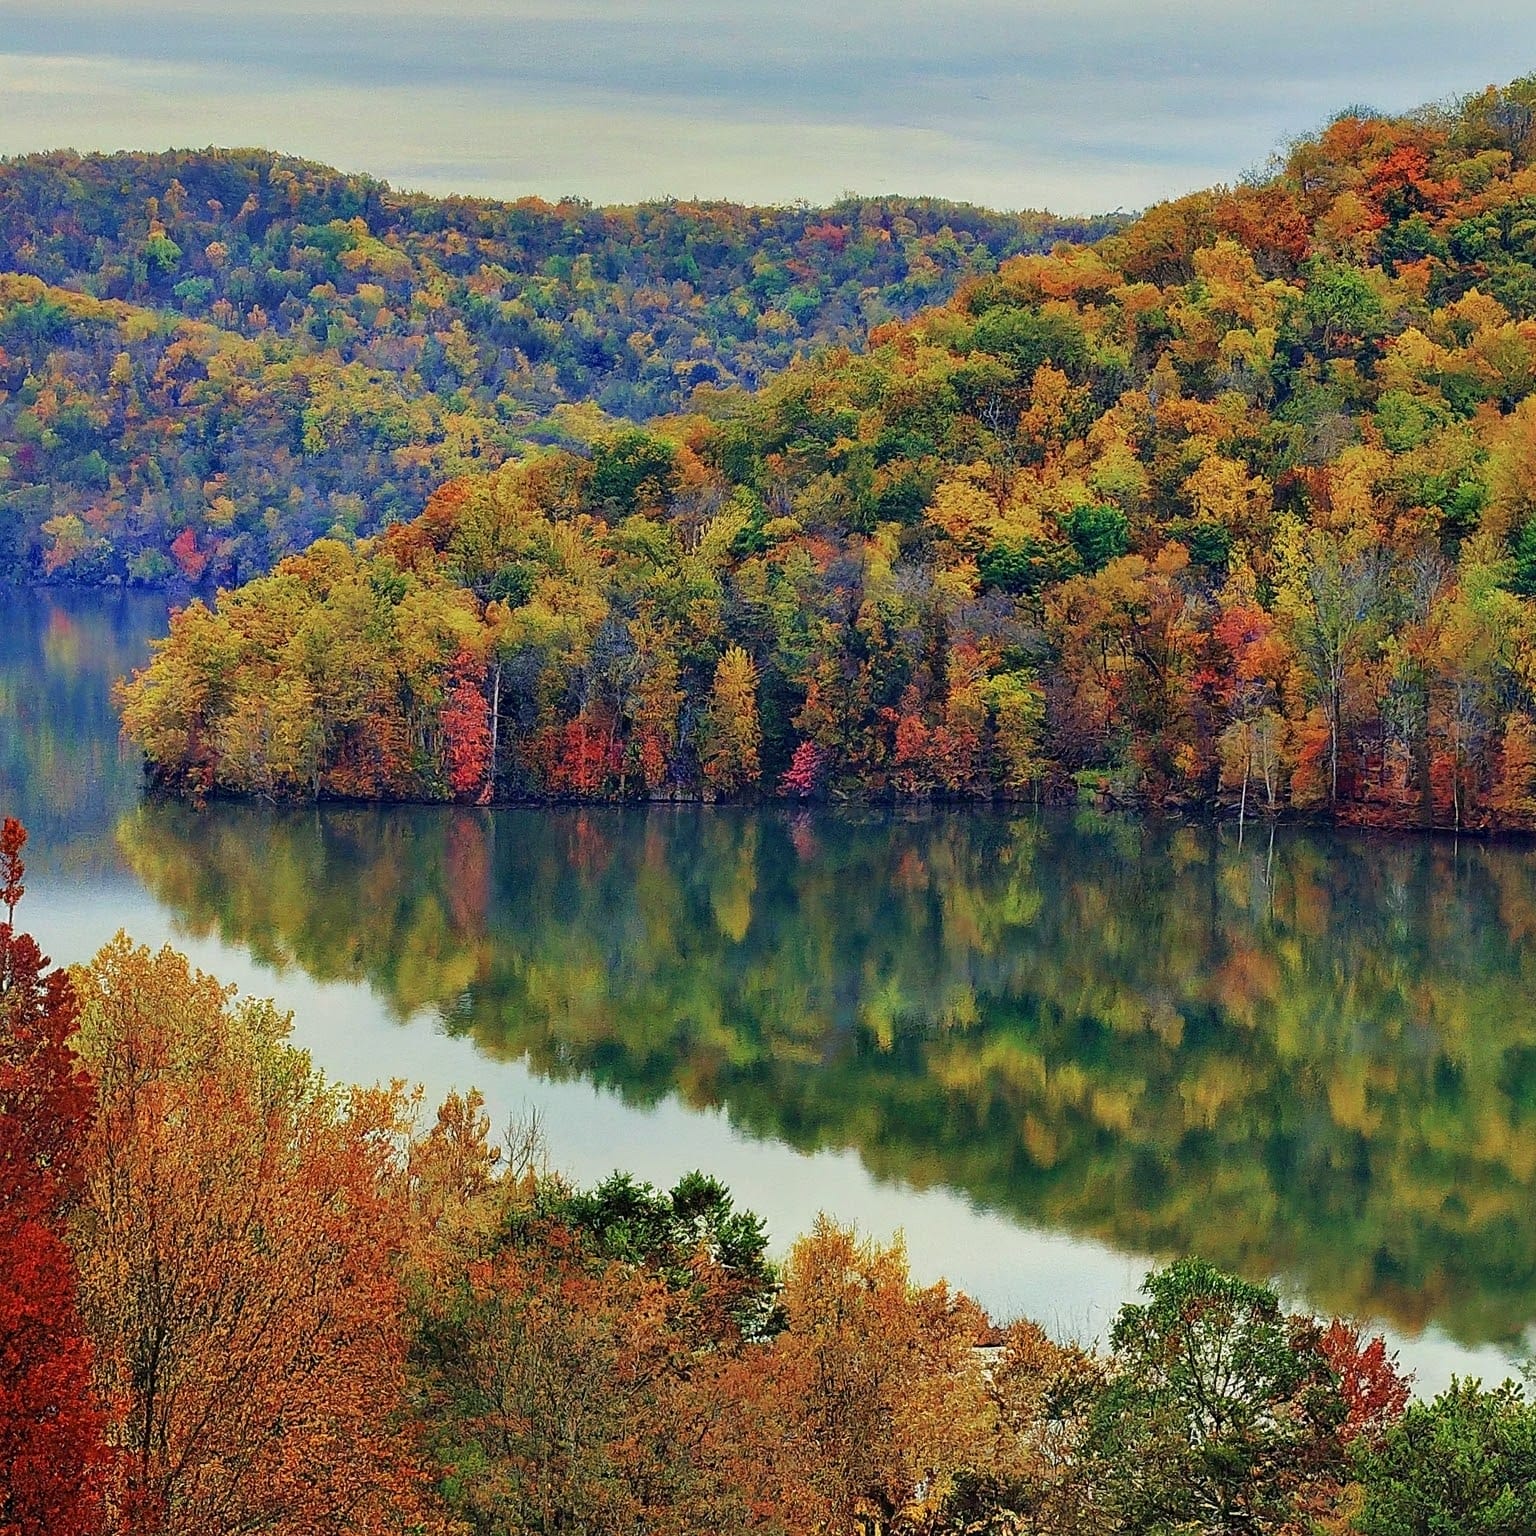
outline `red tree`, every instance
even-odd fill
[[[14,910],[22,894],[24,828],[8,817],[0,830],[0,999],[0,1531],[7,1536],[76,1536],[101,1529],[100,1474],[105,1462],[104,1421],[92,1391],[90,1349],[79,1324],[75,1264],[55,1227],[80,1184],[79,1149],[93,1112],[93,1090],[67,1043],[79,1011],[66,975],[58,969],[45,974],[46,961],[32,937],[14,932]]]
[[[485,692],[487,669],[483,658],[462,647],[454,658],[450,674],[448,696],[441,710],[441,720],[446,745],[449,785],[455,797],[488,799],[492,738],[489,707]]]
[[[818,793],[825,775],[827,755],[823,748],[811,741],[803,741],[796,747],[790,766],[781,776],[778,787],[780,794],[809,798]]]
[[[536,766],[546,793],[581,799],[601,799],[621,768],[621,754],[612,717],[600,708],[587,709],[562,725],[547,726],[536,733],[529,746],[529,757]]]
[[[170,544],[171,553],[181,574],[190,582],[196,582],[201,579],[208,563],[209,553],[198,549],[195,530],[189,527],[183,530]]]
[[[1335,1318],[1319,1339],[1320,1350],[1339,1379],[1339,1390],[1348,1411],[1339,1429],[1340,1439],[1347,1444],[1362,1436],[1376,1440],[1403,1414],[1411,1394],[1411,1378],[1400,1374],[1395,1356],[1388,1352],[1384,1339],[1379,1336],[1366,1337],[1356,1323]]]

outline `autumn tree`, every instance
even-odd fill
[[[944,1502],[941,1529],[1019,1531],[1034,1536],[1105,1529],[1111,1516],[1096,1499],[1095,1466],[1082,1450],[1091,1408],[1104,1380],[1104,1361],[1080,1347],[1055,1343],[1036,1323],[1021,1319],[987,1342],[986,1387],[994,1418],[990,1437],[977,1437]]]
[[[803,799],[810,798],[820,789],[826,770],[826,753],[816,742],[802,741],[796,747],[788,767],[780,778],[779,793]]]
[[[449,672],[447,697],[441,711],[450,789],[457,798],[489,798],[491,786],[491,755],[493,744],[489,705],[485,692],[487,669],[484,659],[461,647],[455,657]]]
[[[1330,804],[1336,804],[1340,794],[1340,777],[1358,689],[1358,669],[1368,656],[1381,627],[1383,591],[1389,560],[1382,550],[1357,537],[1347,540],[1320,532],[1288,538],[1282,545],[1283,579],[1281,606],[1290,623],[1293,643],[1306,668],[1308,688],[1322,706],[1327,732],[1325,794]]]
[[[591,1191],[572,1190],[556,1179],[500,1181],[500,1223],[458,1246],[458,1265],[420,1293],[412,1361],[420,1437],[442,1469],[442,1489],[449,1506],[473,1531],[706,1533],[752,1526],[749,1492],[754,1485],[740,1455],[758,1436],[743,1408],[744,1352],[767,1323],[772,1291],[760,1221],[733,1207],[719,1182],[693,1174],[665,1194],[618,1174]]]
[[[739,645],[729,647],[716,666],[708,708],[708,720],[701,757],[706,781],[718,791],[729,795],[757,784],[761,735],[757,702],[757,668],[748,654]]]
[[[941,1284],[919,1289],[911,1283],[902,1245],[878,1245],[822,1218],[792,1249],[783,1279],[784,1331],[776,1338],[764,1382],[764,1410],[782,1426],[781,1473],[821,1508],[818,1529],[878,1534],[939,1508],[952,1493],[958,1473],[984,1456],[993,1418],[976,1350],[985,1321],[975,1304]]]
[[[1401,1416],[1411,1397],[1412,1378],[1403,1374],[1381,1335],[1367,1335],[1359,1325],[1337,1318],[1331,1321],[1318,1340],[1318,1346],[1338,1381],[1345,1412],[1338,1431],[1341,1441],[1349,1446],[1360,1439],[1377,1444]]]
[[[670,1325],[670,1290],[661,1276],[614,1261],[592,1264],[552,1233],[547,1241],[509,1245],[471,1266],[431,1300],[415,1348],[418,1413],[427,1446],[443,1468],[443,1493],[450,1508],[474,1531],[558,1533],[573,1530],[698,1532],[716,1531],[736,1491],[700,1455],[709,1420],[694,1413],[695,1388],[711,1371],[686,1334]]]
[[[1262,785],[1267,810],[1274,811],[1279,801],[1285,722],[1283,716],[1285,685],[1293,657],[1272,616],[1235,582],[1226,593],[1211,634],[1226,656],[1217,693],[1228,719],[1219,740],[1223,764],[1223,781],[1229,788],[1236,780],[1240,821],[1246,816],[1251,790]]]
[[[25,829],[13,817],[0,824],[0,1167],[0,1528],[10,1536],[85,1536],[103,1529],[103,1481],[109,1461],[105,1439],[106,1419],[92,1385],[90,1345],[81,1328],[75,1263],[64,1241],[63,1224],[80,1193],[83,1147],[93,1119],[93,1090],[68,1042],[79,1014],[75,995],[63,971],[49,970],[34,939],[14,928],[16,907],[23,893]]]
[[[1536,727],[1528,715],[1518,712],[1509,716],[1505,724],[1497,774],[1494,781],[1491,798],[1493,808],[1507,824],[1525,826],[1536,813]]]
[[[410,1222],[406,1261],[414,1282],[435,1284],[443,1268],[461,1261],[466,1253],[474,1254],[505,1212],[507,1190],[521,1191],[531,1172],[530,1160],[542,1154],[542,1142],[535,1125],[519,1127],[512,1149],[520,1154],[515,1162],[504,1161],[502,1148],[493,1145],[482,1093],[473,1089],[465,1093],[451,1092],[443,1101],[427,1134],[412,1137],[407,1160]]]
[[[161,1536],[214,1530],[344,1533],[376,1531],[419,1510],[414,1468],[395,1426],[404,1391],[405,1331],[393,1257],[401,1247],[403,1103],[398,1091],[333,1090],[284,1039],[290,1023],[268,1003],[242,1002],[169,949],[154,954],[119,937],[73,977],[81,998],[80,1051],[100,1085],[100,1109],[84,1159],[85,1186],[77,1223],[84,1314],[96,1346],[101,1388],[120,1408],[112,1499],[126,1529]]]

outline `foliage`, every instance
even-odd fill
[[[762,1220],[749,1212],[735,1210],[728,1190],[716,1179],[695,1171],[664,1194],[619,1172],[590,1191],[567,1191],[555,1183],[542,1189],[538,1209],[542,1219],[556,1221],[587,1242],[604,1259],[649,1269],[711,1318],[710,1327],[719,1332],[733,1326],[745,1336],[758,1337],[772,1329],[776,1273],[765,1257],[767,1238]]]
[[[1462,1379],[1428,1403],[1414,1403],[1386,1431],[1380,1446],[1365,1449],[1358,1461],[1365,1488],[1365,1502],[1356,1526],[1365,1536],[1433,1536],[1454,1531],[1460,1536],[1511,1536],[1530,1530],[1536,1518],[1536,1410],[1512,1382],[1491,1390]]]
[[[994,1416],[976,1347],[985,1331],[985,1318],[974,1304],[941,1284],[920,1289],[911,1284],[901,1243],[883,1247],[823,1218],[792,1249],[784,1274],[785,1329],[776,1340],[766,1382],[770,1410],[786,1421],[790,1466],[824,1511],[819,1529],[911,1530],[950,1496],[958,1473],[985,1451]]]
[[[78,1048],[99,1085],[99,1108],[83,1160],[85,1184],[73,1235],[80,1266],[82,1303],[103,1394],[114,1406],[116,1456],[109,1502],[119,1529],[162,1536],[219,1529],[291,1533],[372,1531],[418,1515],[418,1476],[396,1420],[405,1387],[403,1305],[396,1265],[405,1230],[397,1161],[406,1107],[399,1090],[332,1090],[284,1039],[290,1022],[266,1003],[242,1003],[171,950],[153,954],[120,936],[72,978],[81,1002]]]
[[[1381,1337],[1368,1337],[1359,1326],[1336,1317],[1320,1335],[1318,1346],[1337,1380],[1346,1413],[1338,1431],[1345,1446],[1371,1447],[1377,1444],[1388,1428],[1400,1418],[1411,1396],[1411,1378],[1403,1376]]]
[[[620,1174],[589,1192],[571,1189],[558,1179],[501,1177],[486,1194],[497,1218],[452,1247],[418,1291],[412,1383],[422,1440],[442,1468],[441,1489],[448,1508],[474,1531],[713,1531],[746,1517],[739,1442],[751,1434],[726,1386],[749,1338],[759,1335],[773,1296],[773,1274],[762,1259],[765,1238],[757,1218],[733,1211],[729,1194],[717,1181],[695,1174],[665,1196]]]
[[[194,609],[147,680],[130,688],[128,722],[165,784],[183,791],[442,799],[457,792],[436,717],[460,643],[486,655],[492,761],[475,794],[596,799],[785,795],[1068,798],[1080,785],[1141,806],[1316,814],[1371,827],[1536,828],[1527,722],[1536,717],[1536,607],[1526,569],[1536,506],[1536,278],[1530,277],[1526,148],[1508,149],[1497,94],[1401,119],[1347,114],[1279,160],[1270,178],[1161,205],[1097,243],[1012,256],[935,308],[872,328],[862,353],[844,345],[805,356],[751,394],[699,394],[693,412],[626,429],[568,413],[548,452],[450,482],[415,520],[357,548],[334,593],[335,547],[228,602],[216,625]],[[373,629],[352,621],[353,581],[379,592],[462,587],[463,618],[454,640],[409,606]],[[372,691],[370,708],[309,738],[295,727],[335,665],[331,635],[368,651],[347,661]],[[112,547],[83,514],[55,508],[52,558],[93,568]],[[211,676],[226,665],[238,696],[249,673],[272,700],[247,718]],[[54,335],[64,321],[37,296],[17,336]],[[183,565],[210,552],[202,538],[176,552]]]
[[[757,680],[755,664],[740,646],[730,646],[716,665],[701,756],[704,778],[712,788],[729,794],[755,784],[759,776],[760,731],[756,698]]]
[[[1114,1324],[1108,1383],[1092,1410],[1089,1441],[1100,1469],[1102,1494],[1126,1532],[1199,1532],[1213,1535],[1279,1529],[1297,1515],[1304,1492],[1342,1467],[1342,1453],[1332,1432],[1346,1415],[1314,1321],[1284,1315],[1273,1291],[1224,1275],[1199,1260],[1181,1260],[1145,1280],[1146,1303],[1126,1305]]]
[[[103,1482],[110,1458],[105,1436],[107,1423],[91,1379],[92,1350],[80,1322],[76,1265],[64,1241],[64,1223],[80,1191],[83,1147],[91,1129],[93,1088],[68,1043],[79,1012],[74,993],[63,971],[44,972],[47,962],[32,938],[14,927],[16,908],[24,892],[21,853],[27,834],[19,822],[8,816],[0,826],[0,1110],[0,1529],[13,1536],[90,1536],[103,1529]]]
[[[710,1518],[693,1515],[693,1503],[726,1503],[732,1490],[698,1485],[709,1475],[681,1454],[696,1427],[689,1412],[684,1367],[691,1345],[666,1325],[665,1288],[659,1278],[611,1264],[594,1273],[565,1261],[556,1243],[540,1249],[508,1248],[479,1263],[428,1303],[415,1352],[423,1439],[443,1467],[442,1494],[446,1505],[474,1532],[710,1530]]]
[[[4,569],[79,582],[189,583],[244,580],[321,535],[372,530],[415,509],[444,479],[515,456],[529,440],[587,443],[594,423],[644,419],[684,406],[695,391],[751,386],[820,344],[860,345],[869,326],[912,313],[1018,252],[1117,227],[1120,219],[1062,220],[1048,214],[1000,214],[932,200],[849,198],[826,210],[669,202],[600,210],[583,203],[422,197],[296,159],[253,151],[210,150],[194,153],[29,156],[0,162],[0,555]],[[599,449],[599,493],[625,509],[668,488],[664,467]]]

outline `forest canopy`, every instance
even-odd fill
[[[725,797],[758,793],[1070,797],[1084,789],[1143,804],[1307,811],[1372,825],[1531,826],[1536,805],[1536,141],[1530,128],[1536,83],[1525,81],[1405,118],[1342,116],[1259,179],[1165,203],[1098,243],[1017,256],[911,320],[876,326],[862,352],[835,347],[800,361],[753,393],[716,393],[691,413],[605,433],[448,483],[417,518],[363,542],[329,538],[219,604],[186,610],[150,671],[128,688],[125,721],[164,783],[189,792],[417,799]]]
[[[666,201],[627,208],[404,195],[377,181],[259,150],[39,156],[0,161],[0,569],[81,583],[239,581],[323,534],[353,535],[415,513],[443,480],[517,456],[530,439],[583,442],[613,419],[642,419],[684,407],[698,388],[752,387],[801,354],[830,343],[859,347],[870,326],[914,313],[1015,254],[1103,233],[1124,220],[993,213],[931,199],[851,198],[825,209]]]

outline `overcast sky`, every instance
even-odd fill
[[[577,194],[602,203],[662,196],[828,201],[846,191],[944,195],[1004,208],[1051,207],[1067,213],[1126,209],[1239,175],[1351,103],[1397,111],[1536,72],[1536,2],[1485,0],[1466,10],[1445,0],[847,0],[0,0],[0,154],[60,147],[91,149],[258,145],[376,174],[402,187],[508,196]]]

